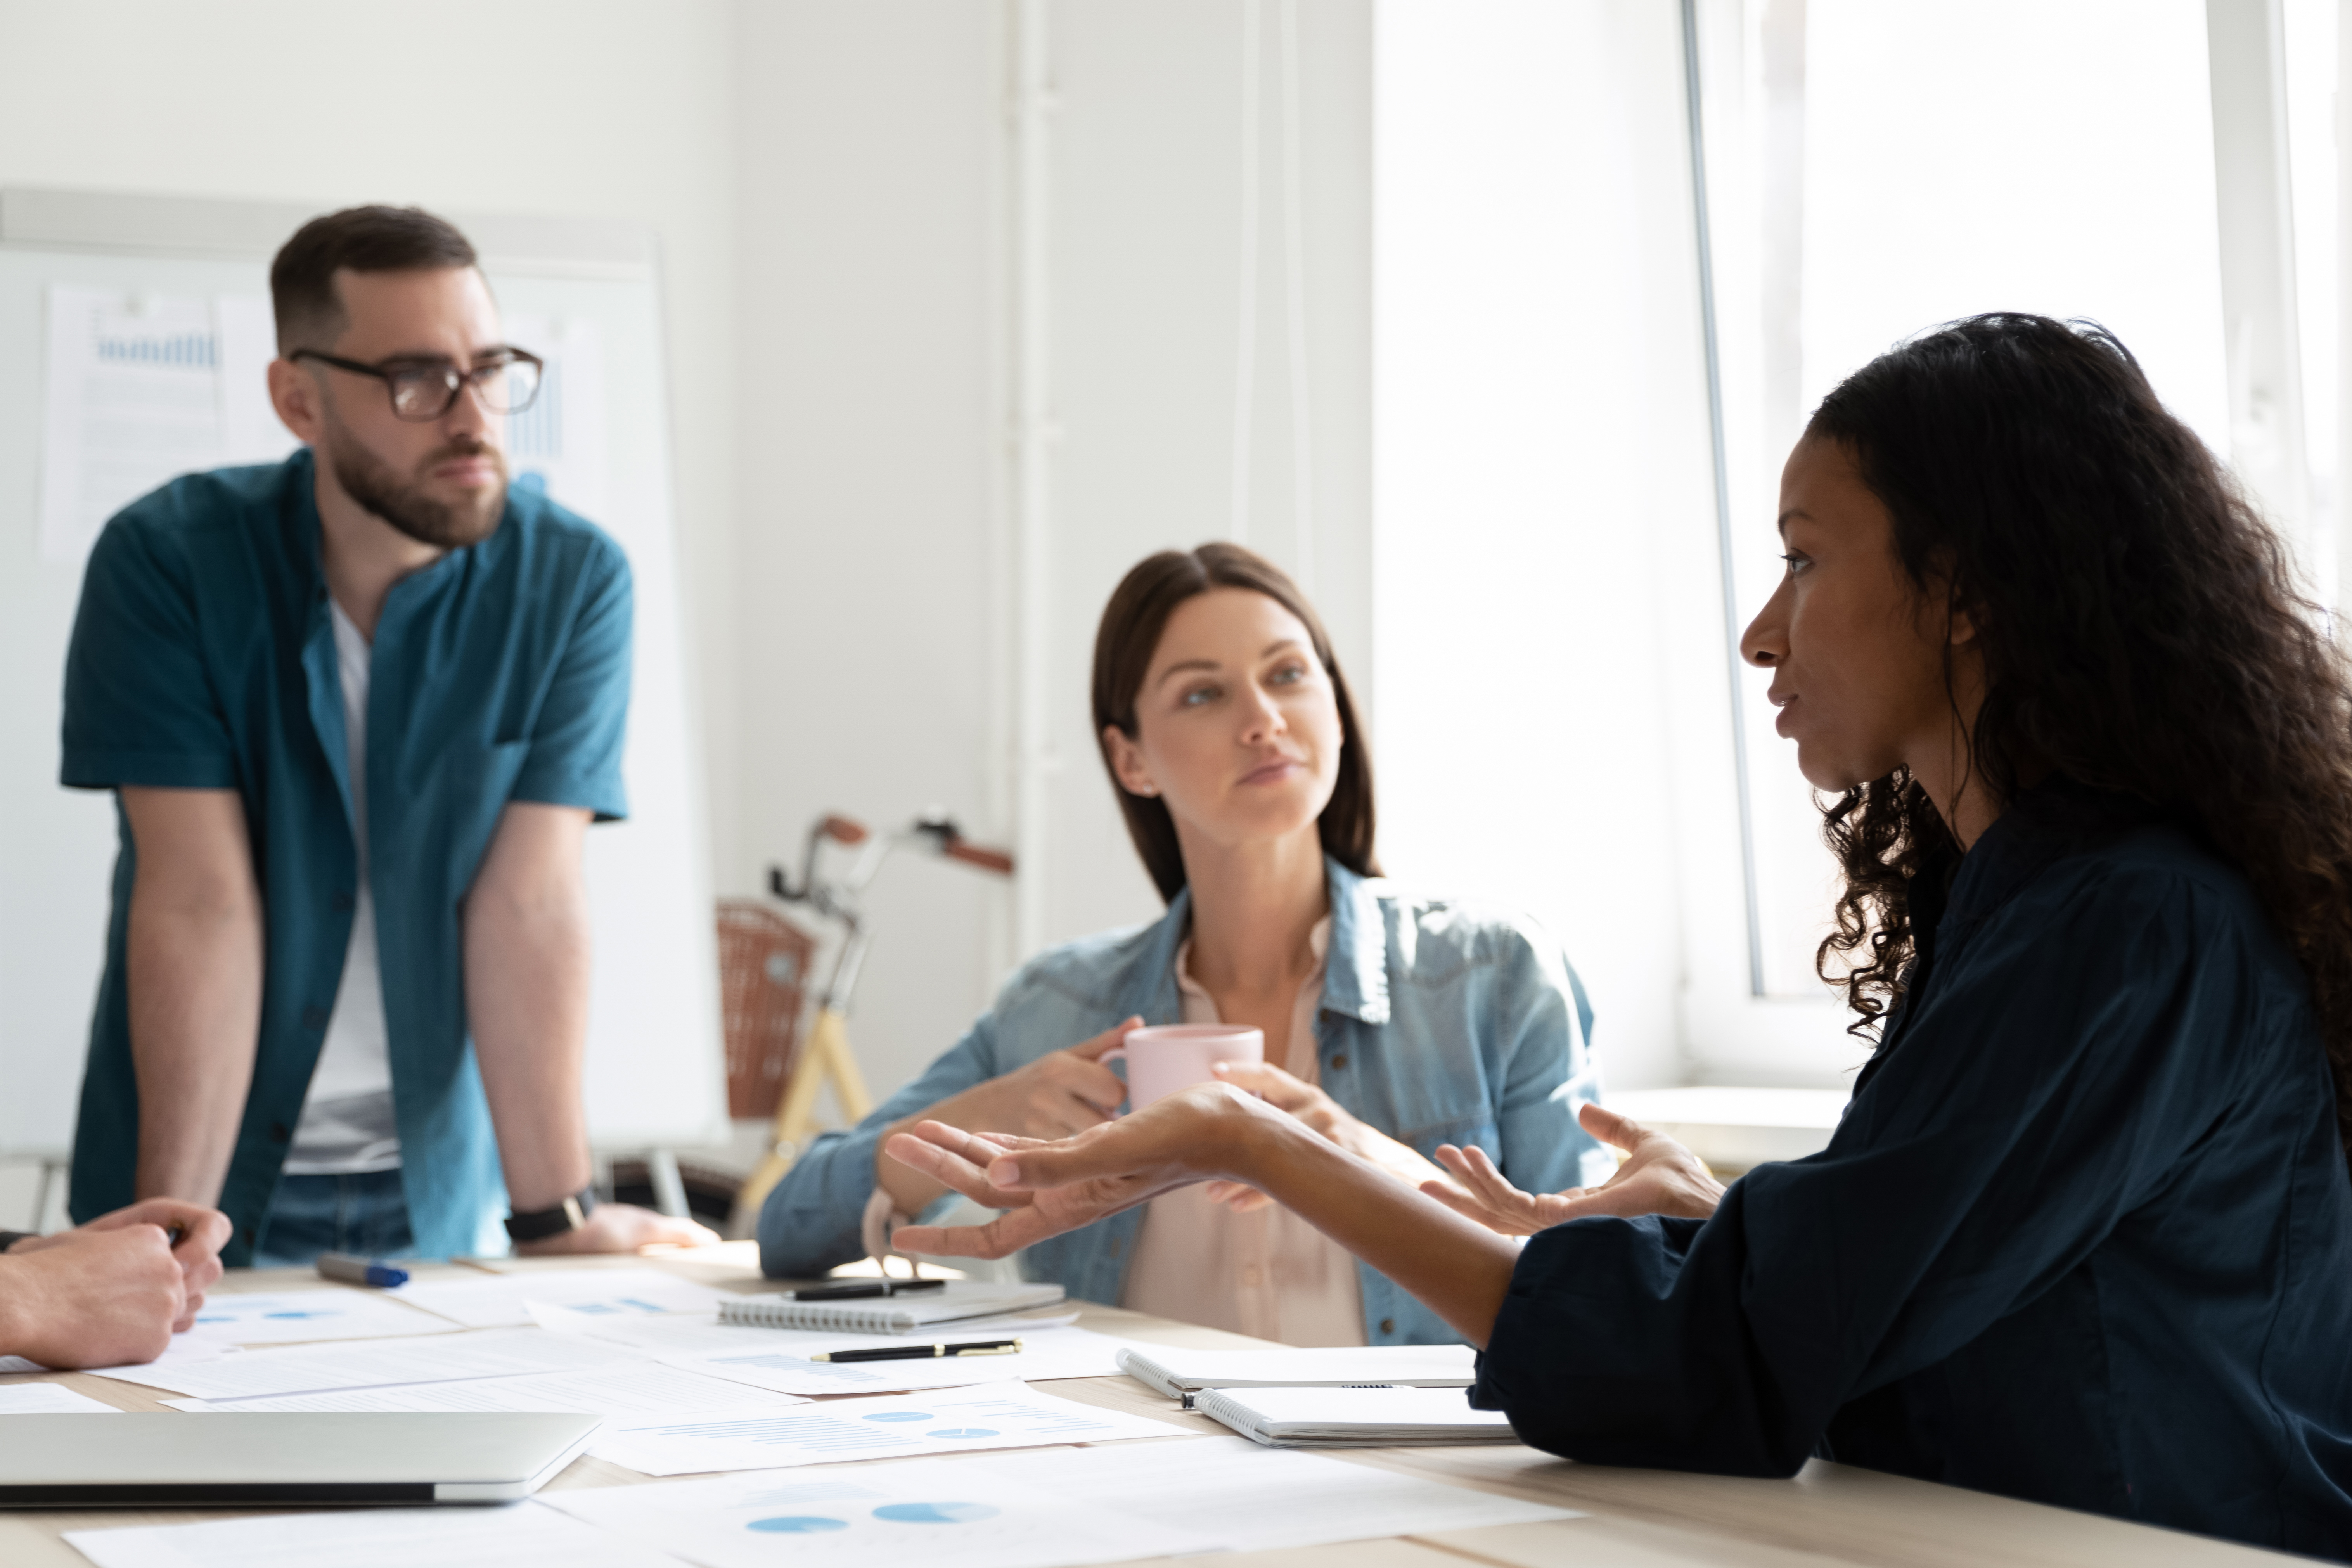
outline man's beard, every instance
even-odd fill
[[[471,504],[454,504],[433,498],[416,485],[404,482],[390,466],[359,443],[337,418],[327,420],[328,455],[335,477],[344,492],[362,508],[417,542],[444,550],[463,548],[481,542],[496,531],[503,514],[506,489],[503,454],[497,448],[472,437],[462,437],[428,456],[418,467],[424,472],[454,457],[487,457],[499,469],[500,482]]]

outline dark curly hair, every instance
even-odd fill
[[[1895,552],[1913,584],[1971,613],[1984,662],[1985,695],[1969,738],[1972,776],[1998,804],[2016,798],[2021,764],[2050,770],[2179,824],[2241,871],[2307,976],[2336,1084],[2338,1119],[2352,1160],[2352,685],[2319,609],[2297,591],[2286,549],[2192,431],[2162,406],[2133,355],[2095,324],[2004,312],[1959,321],[1906,342],[1856,372],[1822,400],[1805,434],[1841,445],[1891,517]],[[1845,986],[1858,1035],[1872,1036],[1902,989],[1913,948],[1910,881],[1954,840],[1920,784],[1901,768],[1824,804],[1824,837],[1845,874],[1834,927],[1816,955],[1822,978]]]

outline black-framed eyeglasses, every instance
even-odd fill
[[[543,377],[543,362],[536,355],[509,346],[487,352],[471,368],[461,368],[445,360],[394,359],[370,365],[313,349],[298,349],[288,356],[290,360],[310,359],[346,372],[375,378],[386,384],[394,416],[405,421],[429,423],[446,416],[469,384],[486,410],[509,415],[528,408],[538,395]]]

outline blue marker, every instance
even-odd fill
[[[393,1288],[405,1284],[410,1277],[407,1271],[366,1258],[330,1252],[320,1255],[317,1260],[317,1271],[322,1278],[379,1288]]]

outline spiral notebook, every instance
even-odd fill
[[[797,1301],[784,1296],[761,1294],[731,1298],[720,1305],[719,1321],[723,1324],[862,1334],[908,1334],[929,1328],[1053,1305],[1064,1300],[1065,1289],[1057,1284],[1005,1285],[951,1280],[940,1292],[871,1299],[826,1301]]]

